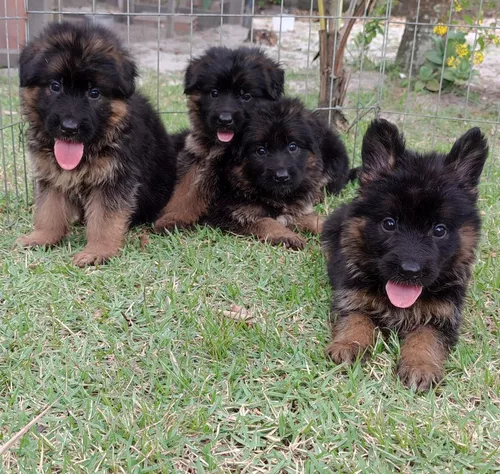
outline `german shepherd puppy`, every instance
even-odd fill
[[[188,98],[188,106],[191,129],[185,138],[184,148],[178,156],[178,181],[172,198],[155,224],[156,231],[163,231],[167,229],[187,227],[195,223],[206,213],[218,184],[218,170],[225,154],[230,156],[248,118],[249,112],[263,103],[276,100],[282,95],[284,88],[284,72],[277,63],[269,58],[260,49],[242,47],[233,50],[225,47],[211,47],[202,56],[191,61],[186,71],[184,85],[184,91]]]
[[[23,246],[50,245],[56,244],[67,234],[72,216],[82,215],[86,226],[87,246],[73,258],[74,264],[81,266],[100,263],[117,254],[123,242],[126,231],[131,225],[154,221],[172,193],[175,182],[176,163],[174,149],[159,117],[147,100],[135,90],[136,66],[115,35],[102,27],[83,23],[52,23],[38,37],[29,42],[21,53],[19,67],[22,108],[28,122],[28,144],[37,186],[34,232],[18,239]]]
[[[325,185],[331,192],[338,192],[347,182],[349,170],[347,153],[342,142],[318,116],[306,109],[299,99],[283,98],[277,101],[266,103],[253,110],[240,145],[235,157],[226,160],[218,196],[208,215],[207,221],[211,224],[238,234],[252,234],[272,244],[283,244],[287,247],[301,249],[306,241],[289,227],[319,233],[324,220],[313,212],[313,206],[322,196],[322,189]]]
[[[337,318],[332,329],[332,340],[325,351],[337,363],[351,363],[372,345],[376,327],[395,331],[402,337],[401,356],[398,367],[398,375],[406,386],[419,390],[426,390],[443,378],[443,365],[447,355],[458,339],[464,301],[475,258],[480,231],[480,219],[477,207],[477,187],[488,152],[487,141],[478,128],[471,129],[457,140],[448,154],[430,153],[421,154],[406,148],[403,137],[394,125],[385,120],[376,120],[370,126],[363,140],[359,195],[350,203],[338,209],[326,222],[322,236],[330,281],[334,291],[332,309]]]

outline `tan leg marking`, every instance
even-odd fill
[[[283,244],[285,247],[293,249],[303,249],[306,243],[305,239],[295,233],[274,219],[265,217],[267,218],[261,218],[247,226],[248,232],[256,236],[262,241],[275,245],[279,245]]]
[[[66,196],[63,193],[51,188],[49,188],[40,192],[36,200],[36,205],[34,221],[34,231],[27,235],[19,237],[17,242],[24,247],[40,246],[44,245],[49,246],[57,244],[68,232],[70,215],[73,211],[73,207]]]
[[[339,317],[333,326],[332,331],[332,339],[326,349],[326,353],[336,364],[345,363],[351,364],[371,346],[373,345],[375,334],[375,325],[369,317],[360,313],[351,313],[344,317]]]
[[[78,266],[82,267],[88,265],[101,264],[117,254],[122,246],[125,235],[127,231],[131,216],[131,210],[125,209],[118,211],[111,211],[107,209],[101,193],[98,193],[92,197],[86,208],[86,226],[87,244],[85,248],[73,257],[73,263]]]
[[[181,180],[176,186],[172,196],[163,210],[161,216],[155,221],[155,231],[160,232],[173,229],[174,227],[181,228],[189,227],[197,222],[208,210],[208,202],[201,194],[198,185],[200,170],[199,166],[194,166]]]
[[[405,386],[420,391],[429,390],[432,385],[440,381],[443,376],[443,365],[447,355],[447,351],[443,345],[439,337],[439,332],[434,328],[427,326],[423,326],[408,334],[404,340],[401,349],[401,358],[398,365],[398,374]]]
[[[314,234],[318,234],[322,231],[325,220],[324,218],[314,213],[313,213],[302,216],[295,219],[295,224],[300,231],[308,231]]]

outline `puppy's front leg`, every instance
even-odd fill
[[[208,207],[208,201],[203,198],[201,190],[199,188],[198,177],[200,173],[199,166],[195,165],[178,183],[175,188],[172,196],[159,217],[156,221],[154,227],[156,232],[162,232],[176,228],[185,228],[195,224],[207,211]]]
[[[343,363],[352,364],[359,356],[364,354],[373,344],[375,336],[375,326],[370,317],[364,314],[352,312],[346,315],[339,316],[332,328],[332,339],[326,349],[326,354],[338,364]]]
[[[405,386],[420,391],[429,390],[433,384],[437,383],[442,379],[444,371],[443,365],[448,353],[448,349],[439,330],[429,326],[421,326],[407,335],[404,340],[401,349],[401,357],[398,367],[398,374]]]
[[[47,245],[47,246],[54,245],[60,241],[66,234],[69,228],[69,219],[73,208],[71,203],[65,194],[53,188],[39,184],[38,186],[35,206],[34,229],[30,234],[19,237],[17,241],[20,245],[27,247]]]
[[[275,219],[264,217],[266,218],[261,218],[247,225],[248,232],[256,236],[261,240],[269,243],[273,245],[285,245],[285,247],[295,249],[304,249],[306,241],[303,238],[292,231],[276,220]]]
[[[131,207],[124,203],[116,209],[111,206],[102,191],[96,191],[90,198],[85,208],[85,212],[87,243],[86,247],[75,255],[73,259],[74,264],[81,267],[88,265],[99,264],[118,254],[121,247],[128,228],[132,213]]]
[[[317,234],[321,233],[325,219],[322,217],[314,213],[309,214],[297,217],[294,222],[297,228],[301,231],[308,231],[313,234]]]

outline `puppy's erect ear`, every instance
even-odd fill
[[[40,48],[35,42],[29,42],[23,49],[19,58],[19,69],[20,87],[27,87],[37,85],[40,74],[40,68],[45,58],[44,58]]]
[[[201,59],[195,59],[191,60],[186,70],[184,81],[184,94],[189,95],[196,91],[198,83],[200,70],[201,66]]]
[[[130,57],[128,53],[123,52],[123,58],[119,63],[120,74],[119,75],[119,88],[120,90],[126,98],[130,97],[135,91],[135,80],[137,76],[137,68],[134,62]]]
[[[359,175],[359,180],[361,185],[367,184],[375,180],[381,175],[389,172],[395,168],[398,158],[402,156],[405,150],[405,143],[404,138],[395,125],[383,119],[377,119],[371,123],[363,139],[362,152],[362,166]]]
[[[269,77],[270,90],[270,94],[273,100],[276,100],[280,98],[284,92],[284,88],[285,74],[284,70],[277,65],[273,67],[268,70],[267,73]]]
[[[445,169],[452,171],[459,184],[469,190],[474,190],[479,183],[479,179],[488,155],[488,145],[487,140],[478,127],[474,127],[464,134],[456,141],[451,150],[445,159]]]
[[[310,151],[319,157],[322,154],[321,145],[325,137],[329,132],[329,124],[322,119],[317,111],[311,113],[306,115],[305,124],[306,122],[307,126],[306,130],[309,137],[310,136],[312,140],[310,146]]]

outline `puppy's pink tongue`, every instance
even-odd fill
[[[57,161],[61,168],[65,170],[72,170],[77,167],[81,160],[83,155],[84,147],[83,143],[78,143],[61,140],[56,140],[54,147],[54,154]]]
[[[388,281],[386,285],[386,292],[390,300],[393,305],[399,308],[407,308],[413,305],[420,295],[422,291],[422,286],[413,286],[400,284]]]
[[[234,136],[234,132],[230,131],[218,131],[217,134],[218,139],[222,142],[230,142]]]

